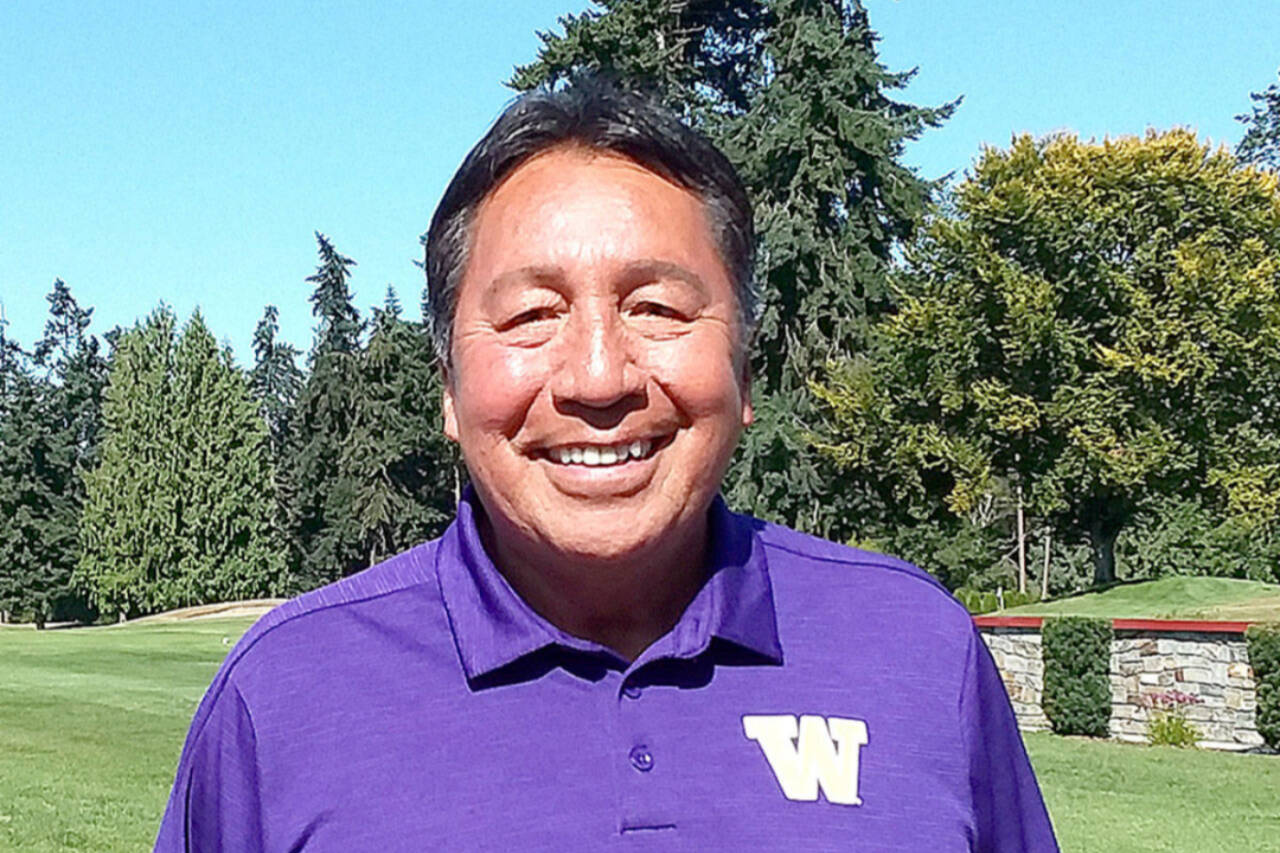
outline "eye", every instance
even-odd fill
[[[506,330],[539,322],[555,319],[557,312],[552,306],[542,306],[528,309],[519,313],[502,324],[501,329]]]
[[[682,320],[686,319],[684,314],[671,306],[652,301],[643,301],[636,304],[632,309],[632,313],[637,315],[657,317],[667,319]]]

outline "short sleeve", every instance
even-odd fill
[[[256,739],[252,718],[244,698],[231,682],[221,673],[209,690],[196,713],[181,756],[175,780],[155,845],[156,853],[252,853],[263,850]]]
[[[975,627],[971,638],[960,704],[960,719],[966,741],[976,837],[973,850],[979,853],[1038,853],[1058,850],[1051,823],[1029,760],[1003,683],[989,651]]]

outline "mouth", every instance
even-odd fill
[[[539,455],[553,464],[561,466],[594,467],[605,467],[620,466],[633,461],[639,461],[651,458],[673,441],[674,433],[658,437],[639,439],[628,442],[601,444],[595,443],[565,444],[543,450]]]

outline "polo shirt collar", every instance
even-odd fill
[[[483,510],[472,488],[466,487],[455,520],[446,531],[437,550],[436,569],[443,601],[462,666],[469,681],[554,644],[590,654],[617,656],[603,646],[563,632],[535,612],[511,587],[484,550],[478,527],[479,515]],[[696,657],[716,638],[744,648],[776,664],[782,661],[772,591],[761,543],[755,533],[756,521],[731,513],[718,495],[710,509],[708,532],[710,539],[708,578],[673,629],[643,654],[636,664],[662,657]]]

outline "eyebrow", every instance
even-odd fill
[[[672,278],[685,282],[704,295],[710,293],[707,284],[696,272],[674,262],[657,259],[641,259],[627,263],[619,277],[622,281],[633,284],[649,279]],[[557,266],[534,264],[506,271],[494,277],[485,288],[485,295],[490,296],[507,286],[519,283],[530,283],[552,287],[565,279],[563,269]]]
[[[506,271],[496,276],[486,285],[484,295],[489,297],[506,286],[518,283],[531,282],[535,284],[550,285],[563,280],[563,272],[558,266],[544,265],[528,265],[511,270]]]
[[[680,280],[692,286],[705,296],[710,292],[705,281],[694,271],[673,262],[654,259],[643,259],[627,264],[623,271],[622,279],[630,283],[648,279],[671,278]]]

